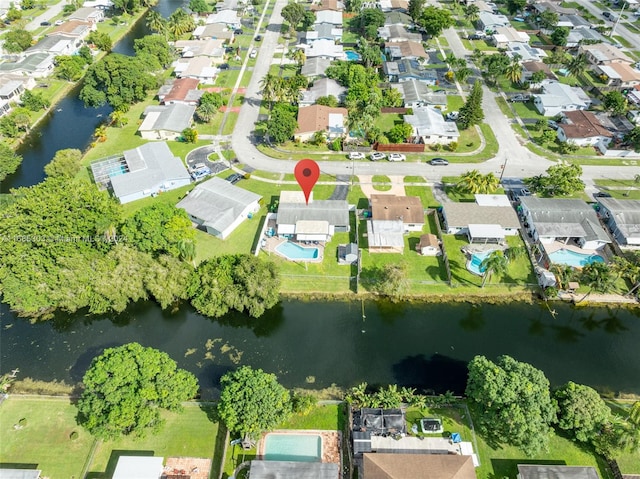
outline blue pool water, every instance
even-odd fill
[[[316,462],[320,462],[322,457],[322,439],[319,435],[305,434],[274,434],[272,433],[265,436],[264,460],[281,461]]]
[[[361,58],[360,54],[352,50],[346,50],[345,53],[346,59],[349,61],[359,61]]]
[[[314,247],[302,247],[295,243],[285,242],[276,247],[276,251],[291,260],[306,260],[317,259],[319,256],[319,249]]]
[[[493,252],[491,249],[490,251],[474,253],[472,254],[471,258],[467,264],[467,269],[471,272],[477,275],[481,275],[485,272],[480,266],[483,260]]]
[[[565,249],[561,249],[549,254],[549,257],[552,263],[556,263],[568,265],[574,267],[582,267],[595,262],[604,262],[604,258],[599,255],[593,254],[592,255],[580,253]]]

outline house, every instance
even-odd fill
[[[554,81],[544,80],[541,85],[542,93],[534,95],[534,104],[539,113],[545,116],[554,116],[563,111],[580,110],[587,109],[591,104],[591,100],[581,87],[573,87]]]
[[[334,463],[287,461],[259,460],[252,460],[250,464],[250,469],[251,479],[337,479],[340,475],[339,465]]]
[[[298,114],[298,127],[294,134],[295,141],[309,141],[317,131],[321,131],[325,132],[328,139],[334,139],[344,136],[346,132],[345,120],[348,114],[347,109],[338,107],[334,108],[320,105],[314,105],[303,108],[300,108]]]
[[[413,79],[405,82],[392,84],[391,87],[396,89],[401,93],[403,100],[403,106],[406,108],[413,108],[425,106],[431,106],[437,108],[442,111],[447,109],[447,95],[443,92],[439,93],[435,93],[426,83]]]
[[[219,64],[224,62],[225,49],[224,44],[225,40],[221,39],[208,39],[204,40],[179,40],[174,43],[175,48],[182,58],[206,57],[210,59],[212,64]]]
[[[627,112],[626,117],[632,124],[637,126],[640,125],[640,110],[631,110]]]
[[[94,24],[103,21],[105,17],[104,13],[104,9],[100,8],[86,7],[82,7],[73,12],[68,18],[67,16],[67,21],[72,21],[76,20],[84,22],[88,22]]]
[[[403,253],[404,249],[404,228],[402,220],[374,220],[372,219],[367,221],[367,237],[368,249],[370,253]]]
[[[31,469],[20,469],[0,468],[0,479],[40,479],[41,470]]]
[[[324,40],[329,40],[335,42],[339,42],[342,40],[343,30],[342,28],[328,23],[313,24],[313,31],[297,32],[298,44],[309,44],[321,39]]]
[[[433,454],[379,453],[364,453],[363,458],[363,479],[411,479],[415,478],[428,479],[476,479],[476,475],[472,457],[467,455]]]
[[[378,36],[386,42],[390,42],[394,43],[407,41],[422,42],[422,34],[418,33],[411,33],[407,31],[404,25],[391,25],[378,28]]]
[[[322,23],[330,24],[336,26],[342,27],[343,23],[343,15],[341,11],[331,10],[321,10],[316,12],[314,24],[324,24]]]
[[[555,13],[559,15],[579,15],[578,9],[572,8],[562,7],[560,2],[538,2],[531,5],[536,11],[537,14],[543,13],[543,12],[548,10]]]
[[[571,13],[567,14],[559,14],[557,23],[555,27],[565,27],[571,29],[591,29],[591,23],[584,18],[578,14]]]
[[[527,229],[533,239],[543,244],[550,244],[556,241],[567,244],[571,241],[577,244],[582,249],[595,250],[612,241],[600,225],[598,218],[594,209],[583,200],[528,197],[520,197],[521,207],[521,213],[524,218],[524,222],[529,224]]]
[[[408,13],[409,4],[408,0],[391,0],[391,9],[405,13]]]
[[[173,103],[168,105],[152,105],[147,107],[143,114],[144,119],[138,130],[142,138],[148,140],[174,140],[181,136],[183,130],[190,127],[192,123],[196,106],[182,103]]]
[[[48,53],[59,56],[73,55],[82,45],[82,40],[59,35],[50,35],[43,38],[34,45],[25,50],[25,55],[29,55],[37,53]]]
[[[419,242],[416,246],[416,251],[420,254],[424,256],[437,256],[442,254],[440,246],[440,242],[435,234],[428,233],[420,236]]]
[[[592,44],[601,42],[605,42],[609,39],[604,36],[594,29],[584,27],[586,28],[576,28],[571,30],[567,38],[566,48],[576,48],[580,45],[590,43]]]
[[[387,77],[387,81],[394,83],[415,80],[419,81],[432,86],[436,85],[438,80],[437,72],[432,69],[426,69],[416,60],[402,59],[398,61],[385,61],[383,64],[383,72]]]
[[[343,11],[345,7],[344,3],[338,0],[321,0],[318,4],[314,4],[309,7],[311,11],[331,10],[338,11]]]
[[[338,45],[334,41],[326,39],[318,39],[310,44],[301,46],[305,49],[305,54],[307,58],[319,57],[334,60],[345,60],[345,55],[344,50],[342,45]]]
[[[346,95],[347,89],[334,80],[327,78],[322,78],[315,81],[312,87],[307,90],[302,92],[301,98],[299,102],[299,107],[306,107],[315,104],[318,98],[332,96],[337,99],[339,103],[343,102]]]
[[[348,203],[344,200],[310,200],[307,205],[301,198],[300,201],[280,201],[276,219],[276,229],[278,236],[301,241],[330,241],[334,234],[340,232],[348,232],[350,228]]]
[[[11,111],[12,107],[10,102],[6,100],[1,100],[0,98],[0,117],[3,116]]]
[[[212,65],[212,59],[205,56],[200,56],[192,58],[182,58],[173,62],[174,73],[177,78],[191,78],[200,80],[201,83],[206,84],[212,84],[217,76],[218,70],[215,66]]]
[[[412,41],[411,39],[406,41],[396,42],[389,42],[385,43],[385,48],[384,50],[388,58],[394,61],[402,59],[417,60],[421,58],[424,59],[429,58],[421,42]]]
[[[444,229],[447,234],[466,235],[471,243],[503,242],[507,236],[517,235],[520,228],[520,223],[516,213],[509,203],[508,206],[495,201],[489,203],[481,201],[482,205],[477,202],[473,203],[460,203],[448,202],[443,205],[442,213],[444,220]]]
[[[260,209],[261,196],[233,185],[228,181],[220,178],[214,177],[198,185],[186,196],[176,206],[185,210],[193,222],[210,234],[224,240],[247,218]]]
[[[19,98],[25,90],[25,86],[23,82],[20,78],[15,75],[8,74],[6,75],[0,75],[0,100],[9,101],[15,101],[19,99]]]
[[[397,11],[390,11],[384,13],[385,19],[384,26],[398,25],[412,25],[413,23],[412,18],[408,14]]]
[[[517,57],[521,61],[540,61],[547,56],[546,52],[542,49],[534,47],[526,43],[514,42],[510,42],[507,46],[507,50],[506,55],[513,59]]]
[[[48,76],[53,70],[55,65],[54,61],[55,55],[48,52],[40,52],[28,55],[15,62],[8,62],[0,63],[0,76],[8,73],[27,76],[34,78],[42,78]]]
[[[400,196],[385,194],[372,194],[370,200],[371,216],[373,220],[379,220],[390,221],[401,220],[403,227],[403,232],[422,231],[425,222],[424,217],[424,209],[419,197],[409,196]]]
[[[327,68],[331,65],[332,60],[324,58],[318,57],[308,58],[305,62],[301,69],[301,74],[309,79],[325,77],[325,72]]]
[[[496,13],[498,12],[496,7],[494,3],[492,2],[486,2],[483,0],[477,0],[472,2],[474,5],[478,7],[478,11],[481,12],[485,12]]]
[[[622,200],[611,198],[598,198],[598,202],[600,206],[599,216],[604,219],[619,246],[623,248],[629,247],[640,248],[640,200]]]
[[[572,143],[579,146],[596,146],[597,144],[608,145],[612,140],[614,135],[602,125],[594,113],[587,111],[579,110],[562,112],[563,120],[558,123],[557,135],[558,141]]]
[[[192,37],[199,40],[213,39],[222,40],[228,44],[232,44],[235,38],[234,30],[230,29],[227,25],[219,23],[214,23],[197,26],[192,33]]]
[[[241,19],[238,13],[234,10],[229,9],[225,9],[216,12],[207,16],[206,20],[206,24],[220,24],[224,25],[233,30],[242,28]]]
[[[159,479],[163,471],[163,458],[150,456],[119,456],[112,479]]]
[[[499,48],[507,48],[509,44],[513,42],[518,43],[528,43],[530,39],[529,35],[525,32],[518,31],[510,25],[506,26],[500,26],[494,29],[492,34],[489,38],[489,42]]]
[[[517,466],[518,470],[517,479],[547,479],[551,478],[558,479],[598,479],[599,475],[595,468],[591,466],[576,466],[554,465],[528,465],[518,464]]]
[[[479,17],[478,24],[480,29],[486,32],[491,32],[495,31],[499,27],[505,27],[510,25],[510,21],[505,15],[499,14],[495,14],[491,12],[482,11],[479,13]]]
[[[88,22],[77,20],[72,20],[55,27],[53,31],[46,36],[54,35],[84,40],[89,34],[97,28],[95,23]]]
[[[624,63],[631,64],[635,62],[618,48],[607,43],[598,43],[596,44],[579,45],[578,51],[585,54],[590,64],[595,65],[608,65],[612,63]]]
[[[435,144],[447,144],[457,141],[460,135],[457,126],[455,122],[446,122],[440,110],[428,106],[415,108],[412,115],[404,115],[405,122],[412,126],[413,132],[414,143]]]
[[[622,89],[627,89],[640,84],[640,70],[633,68],[630,64],[624,63],[611,63],[607,65],[597,65],[594,71],[599,75],[603,75],[607,80],[607,86],[616,87]]]
[[[83,7],[92,8],[96,8],[104,10],[108,10],[112,8],[113,8],[114,4],[112,0],[85,0],[83,4]]]
[[[188,105],[197,106],[201,97],[205,91],[198,89],[199,80],[191,78],[179,78],[168,81],[170,82],[164,85],[159,89],[158,96],[160,104],[167,105],[175,103],[180,103]]]
[[[535,83],[532,82],[532,78],[533,74],[539,71],[544,72],[546,80],[559,80],[556,76],[549,67],[549,66],[541,61],[526,61],[522,63],[522,77],[521,82],[529,82],[532,88],[537,88],[541,86],[541,82]]]
[[[91,167],[93,178],[99,186],[111,188],[114,194],[123,204],[146,197],[152,196],[190,184],[191,178],[181,159],[173,155],[166,142],[150,142],[134,149],[124,151],[122,157],[109,158],[92,163]]]

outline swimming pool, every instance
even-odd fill
[[[482,276],[485,270],[480,267],[483,260],[488,256],[495,250],[489,250],[489,251],[473,253],[470,259],[467,264],[467,269],[471,272],[477,275]]]
[[[309,260],[318,259],[319,255],[319,249],[314,247],[303,247],[295,243],[287,242],[281,244],[275,248],[276,251],[287,258],[291,260]]]
[[[552,263],[564,264],[567,265],[580,268],[595,262],[604,262],[604,258],[602,256],[595,254],[585,254],[566,249],[560,249],[548,255]]]
[[[352,50],[347,50],[346,49],[345,54],[347,61],[358,61],[361,59],[361,55],[358,53]]]
[[[281,461],[314,462],[320,462],[322,457],[322,440],[321,436],[312,434],[278,434],[270,433],[265,436],[264,456],[264,460]]]

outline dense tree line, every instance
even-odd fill
[[[6,176],[15,172],[22,161],[22,157],[16,154],[13,149],[4,143],[0,142],[0,182],[4,180]]]

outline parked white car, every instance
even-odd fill
[[[348,156],[349,156],[349,159],[354,160],[360,160],[365,158],[365,154],[361,152],[350,152]]]
[[[252,57],[252,59],[257,57],[257,49],[254,48],[251,52],[249,56],[251,59]]]
[[[458,111],[454,111],[449,113],[446,115],[446,120],[449,121],[454,121],[458,120],[459,116],[459,112]]]
[[[406,161],[406,156],[403,154],[396,153],[392,153],[388,156],[388,160],[391,161]]]
[[[379,152],[372,152],[369,157],[371,161],[378,161],[386,159],[386,154]]]

